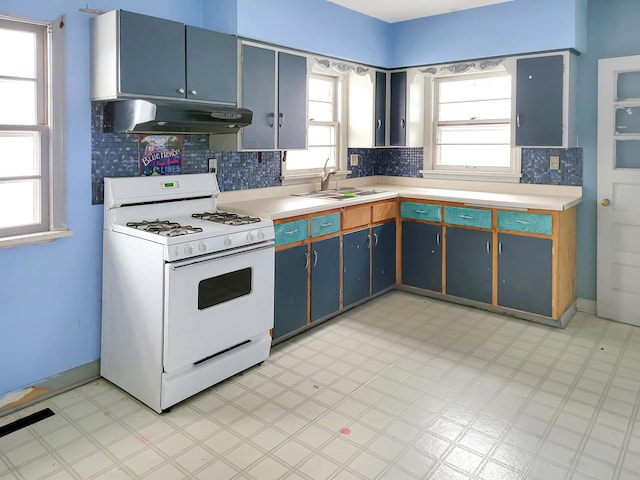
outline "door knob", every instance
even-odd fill
[[[610,204],[611,203],[609,199],[606,198],[601,201],[601,205],[605,207],[608,207]]]

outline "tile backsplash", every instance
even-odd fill
[[[182,173],[203,173],[208,170],[208,158],[218,158],[217,178],[221,191],[227,191],[267,187],[281,185],[281,172],[280,151],[256,152],[225,152],[209,150],[209,139],[207,135],[184,135]],[[105,133],[102,129],[103,102],[93,102],[92,110],[92,204],[103,204],[105,177],[138,176],[138,136],[134,134],[116,133]],[[528,148],[522,150],[522,174],[521,183],[568,185],[582,185],[582,149],[538,149]],[[349,178],[381,175],[411,177],[421,177],[419,172],[423,167],[423,148],[370,148],[366,149],[349,149],[348,154],[358,154],[358,165],[347,166],[352,172]],[[559,155],[561,167],[557,171],[549,169],[549,155]]]

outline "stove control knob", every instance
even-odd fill
[[[185,245],[184,251],[186,255],[191,255],[193,252],[192,246],[188,245],[186,247]]]
[[[247,241],[251,242],[254,241],[254,236],[253,232],[249,232],[247,235]]]
[[[228,247],[229,246],[231,246],[232,242],[231,238],[229,237],[225,237],[224,241],[224,245]]]
[[[262,240],[265,238],[265,235],[263,231],[261,229],[258,233],[258,237],[261,241]]]
[[[198,247],[199,251],[204,253],[205,251],[206,253],[207,248],[206,244],[202,243],[200,243]]]

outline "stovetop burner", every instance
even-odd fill
[[[139,222],[128,222],[126,225],[130,227],[164,236],[172,237],[185,235],[202,232],[204,229],[197,227],[179,225],[179,223],[166,220],[161,220],[157,219],[152,221],[143,220]]]
[[[216,212],[210,212],[196,213],[192,214],[193,218],[210,221],[227,225],[231,225],[235,226],[240,225],[244,225],[261,222],[261,218],[240,215],[217,210]]]

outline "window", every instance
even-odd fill
[[[516,178],[519,174],[519,152],[511,147],[511,112],[512,76],[505,71],[498,72],[447,76],[433,79],[433,114],[431,151],[425,153],[425,157],[430,159],[427,165],[427,174],[489,175],[510,175]]]
[[[12,47],[0,49],[0,172],[0,202],[5,208],[0,209],[0,247],[35,241],[49,240],[56,237],[68,235],[64,226],[64,166],[63,109],[61,104],[64,94],[62,77],[54,79],[53,59],[60,60],[60,64],[55,70],[56,77],[63,74],[64,64],[62,57],[63,48],[61,30],[65,22],[60,21],[54,26],[0,17],[0,44]]]
[[[326,162],[327,168],[338,168],[340,163],[339,159],[340,135],[340,81],[338,77],[316,74],[308,74],[308,107],[307,140],[308,146],[307,150],[289,150],[283,165],[283,174],[300,174],[317,172],[323,169]]]

